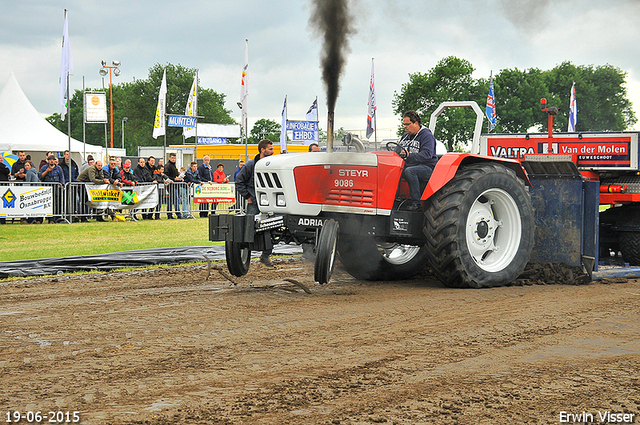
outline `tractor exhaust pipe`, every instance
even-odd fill
[[[327,147],[326,151],[329,152],[333,152],[334,127],[334,112],[329,110],[328,115],[327,136]]]

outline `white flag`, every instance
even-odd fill
[[[185,111],[186,116],[197,116],[197,74],[196,74],[190,90],[188,99]],[[195,131],[195,127],[184,127],[183,130],[183,134],[185,138],[193,137],[196,133]]]
[[[368,107],[367,120],[366,137],[369,138],[374,133],[375,129],[375,120],[374,122],[375,113],[377,109],[375,96],[374,75],[374,64],[372,58],[372,67],[371,72],[369,92]]]
[[[280,138],[280,151],[281,153],[285,153],[287,148],[287,135],[286,130],[287,102],[287,98],[285,95],[284,106],[283,104],[282,115],[281,133]]]
[[[153,133],[153,138],[157,139],[158,136],[166,134],[166,120],[165,116],[166,110],[166,95],[167,91],[166,80],[166,68],[164,71],[159,94],[156,112],[155,117]]]
[[[575,126],[577,122],[577,103],[575,89],[575,82],[573,82],[570,95],[570,109],[568,125],[568,132],[575,132]]]
[[[316,98],[310,107],[306,114],[305,119],[307,121],[318,121],[318,109],[317,98]]]
[[[65,121],[65,116],[67,111],[68,105],[67,93],[68,89],[67,85],[68,83],[68,76],[73,67],[68,31],[68,23],[67,12],[65,8],[62,47],[62,54],[60,74],[60,84],[59,101],[62,106],[61,119]]]

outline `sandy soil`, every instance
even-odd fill
[[[356,281],[338,268],[330,285],[313,284],[312,265],[299,258],[279,258],[272,271],[254,262],[248,276],[231,283],[220,272],[201,266],[76,277],[62,276],[0,283],[0,421],[7,421],[7,412],[41,412],[49,417],[41,423],[52,423],[49,412],[77,412],[83,424],[505,424],[510,423],[559,424],[570,415],[591,414],[595,424],[606,411],[640,422],[640,281],[620,280],[586,285],[529,285],[479,290],[445,288],[428,276],[393,283]],[[310,294],[284,278],[292,278],[309,288]]]

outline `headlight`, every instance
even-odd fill
[[[268,206],[269,204],[268,198],[266,193],[260,193],[260,197],[259,202],[260,206]]]
[[[276,194],[276,205],[279,207],[285,207],[286,205],[285,195],[283,193],[280,193]]]

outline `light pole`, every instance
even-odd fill
[[[128,117],[123,117],[122,122],[122,148],[124,149],[125,131],[125,124],[128,120]]]
[[[112,69],[113,73],[116,77],[120,75],[120,71],[119,67],[121,63],[118,61],[112,61],[112,66],[107,66],[106,61],[102,60],[101,63],[103,68],[99,70],[100,76],[106,76],[108,68],[108,71],[110,79],[110,115],[111,139],[110,148],[114,149],[113,148],[113,114],[112,81]]]

